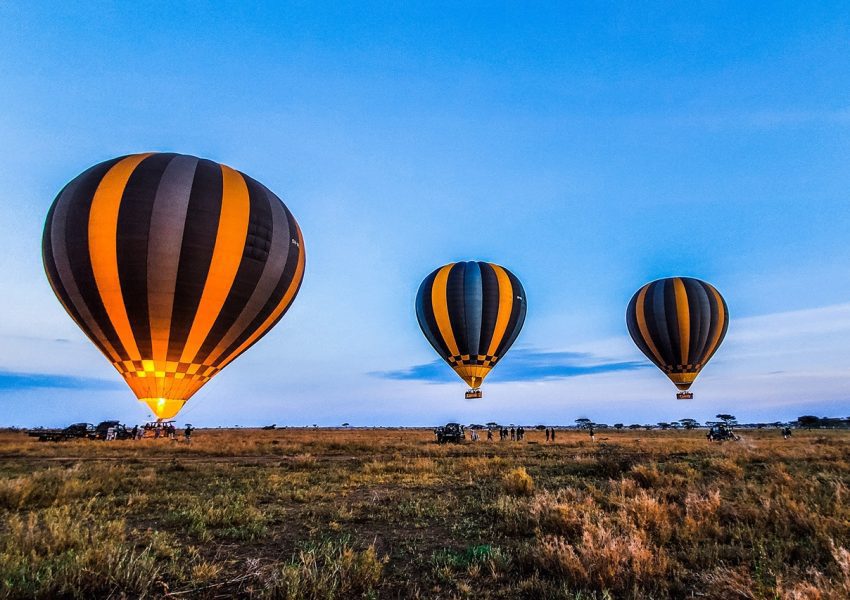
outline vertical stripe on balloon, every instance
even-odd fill
[[[201,345],[208,334],[226,299],[232,285],[243,254],[248,227],[250,205],[247,187],[244,180],[237,172],[221,164],[222,178],[222,202],[214,248],[204,287],[192,325],[180,358],[180,362],[192,363]]]
[[[92,200],[89,221],[89,248],[92,268],[97,288],[111,322],[130,360],[140,360],[141,358],[129,320],[123,298],[118,271],[118,262],[116,236],[119,212],[125,186],[134,169],[151,154],[140,154],[127,157],[110,169],[102,179]]]
[[[151,356],[154,363],[164,364],[167,359],[173,307],[181,247],[194,174],[199,159],[189,156],[175,156],[167,166],[157,186],[150,226],[147,253],[147,283],[149,316],[151,332]]]
[[[432,287],[432,305],[435,318],[439,331],[440,335],[445,342],[452,355],[460,355],[453,331],[448,310],[447,291],[447,286],[449,274],[454,264],[452,263],[441,268],[435,277]]]

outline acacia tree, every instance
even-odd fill
[[[679,420],[680,424],[687,430],[691,430],[701,425],[695,419],[689,418],[684,418]]]
[[[806,415],[798,417],[797,422],[799,427],[804,427],[808,429],[815,427],[820,427],[821,423],[821,419],[819,417],[812,415]]]
[[[588,418],[580,418],[575,420],[575,422],[579,428],[584,429],[586,429],[593,425],[593,422]]]
[[[724,424],[731,428],[738,424],[735,416],[730,414],[716,414],[716,418],[720,419]]]

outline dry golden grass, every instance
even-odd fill
[[[506,493],[516,496],[528,496],[534,493],[534,482],[531,476],[529,475],[524,467],[517,467],[504,475],[503,480],[503,486]]]
[[[176,597],[321,598],[383,597],[400,598],[526,597],[531,598],[721,598],[850,599],[850,435],[846,432],[798,432],[787,442],[776,431],[744,432],[738,443],[708,444],[701,432],[607,432],[592,443],[585,432],[559,432],[557,444],[546,444],[542,432],[529,431],[525,443],[484,442],[437,446],[430,430],[198,430],[191,445],[166,440],[42,443],[18,433],[0,432],[0,598]]]

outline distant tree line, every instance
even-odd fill
[[[734,415],[723,413],[715,415],[716,420],[707,421],[703,424],[692,418],[682,418],[677,421],[661,422],[650,424],[625,424],[620,422],[610,425],[594,421],[586,417],[575,419],[575,424],[571,428],[582,429],[594,428],[598,430],[613,429],[617,431],[642,429],[647,430],[659,429],[664,430],[690,430],[722,424],[730,428],[737,428],[756,429],[792,427],[810,429],[850,429],[850,417],[819,417],[811,415],[805,415],[791,421],[756,422],[740,423]],[[497,423],[488,423],[487,427],[498,427]],[[544,425],[538,425],[537,429],[543,430]]]
[[[843,429],[850,428],[850,417],[843,418],[837,417],[819,417],[812,415],[799,416],[796,422],[797,427],[809,429]]]

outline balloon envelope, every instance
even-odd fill
[[[416,314],[421,329],[435,350],[470,387],[477,388],[493,367],[504,355],[516,339],[523,325],[526,313],[526,299],[524,290],[518,279],[504,267],[487,262],[460,262],[446,265],[432,272],[421,284],[416,299]]]
[[[629,332],[636,345],[651,361],[663,371],[680,390],[687,390],[705,365],[717,351],[727,331],[729,322],[728,309],[724,299],[712,285],[697,279],[685,277],[674,277],[654,281],[643,286],[635,294],[628,305],[626,319]]]
[[[173,417],[196,391],[272,328],[289,308],[302,282],[305,260],[303,238],[298,224],[279,198],[257,181],[227,166],[191,156],[167,153],[148,153],[120,157],[95,165],[70,182],[58,195],[48,213],[43,236],[43,263],[51,286],[68,313],[121,374],[132,390],[160,419]]]

